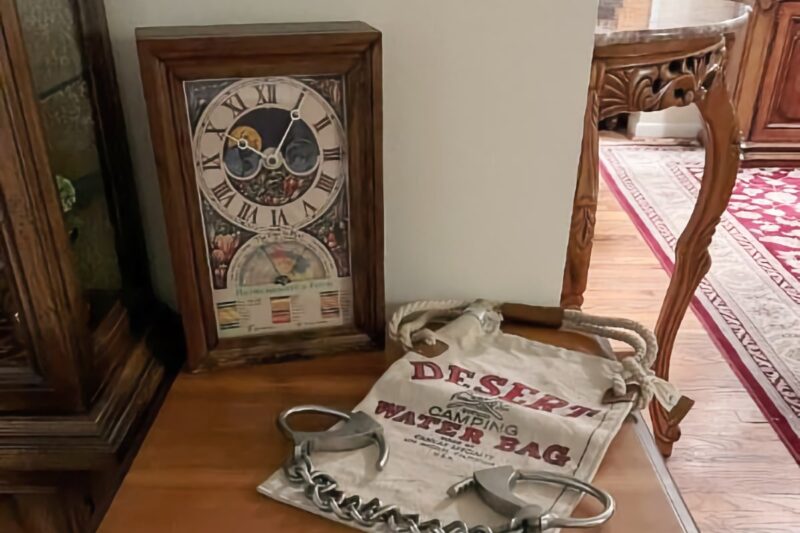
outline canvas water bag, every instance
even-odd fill
[[[375,469],[377,452],[374,446],[347,452],[314,452],[311,459],[315,469],[335,479],[338,491],[396,506],[404,513],[418,514],[421,521],[438,519],[443,525],[459,519],[471,527],[479,524],[499,528],[509,520],[485,504],[474,490],[450,497],[447,488],[483,469],[505,465],[521,470],[559,473],[591,482],[611,442],[632,409],[644,407],[654,396],[670,411],[681,399],[673,386],[655,377],[650,369],[655,358],[655,339],[652,333],[632,321],[587,316],[575,311],[565,311],[563,327],[623,341],[634,347],[634,355],[618,361],[609,350],[608,358],[593,356],[500,332],[501,317],[496,306],[481,301],[466,306],[449,303],[415,303],[401,308],[390,323],[390,334],[409,349],[405,355],[393,363],[354,410],[368,414],[380,424],[391,455],[383,471]],[[549,511],[550,515],[570,517],[582,494],[553,484],[519,484],[513,492],[522,499]],[[261,494],[338,521],[336,513],[322,511],[298,485],[289,482],[284,471],[278,471],[257,488]],[[457,316],[434,333],[425,327],[432,319]],[[356,520],[353,526],[370,529]]]

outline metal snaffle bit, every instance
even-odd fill
[[[601,525],[613,515],[615,508],[614,501],[610,494],[575,478],[554,473],[519,471],[510,466],[502,466],[476,471],[473,476],[455,484],[446,493],[451,497],[455,497],[473,487],[487,506],[510,520],[500,531],[481,525],[470,527],[462,521],[455,521],[443,526],[441,521],[436,519],[421,522],[418,515],[402,513],[396,505],[386,504],[376,498],[366,502],[358,495],[345,495],[334,478],[314,468],[309,455],[314,451],[349,451],[376,444],[379,452],[375,468],[382,470],[388,462],[389,450],[383,434],[383,427],[366,413],[344,411],[317,405],[302,405],[282,411],[278,419],[278,427],[294,444],[292,456],[283,468],[289,481],[302,486],[305,495],[318,509],[335,515],[342,520],[354,522],[366,527],[385,524],[393,531],[428,533],[502,533],[516,531],[536,533],[549,529],[563,527],[586,528]],[[603,511],[594,518],[560,518],[522,500],[513,494],[513,487],[519,481],[530,481],[563,486],[593,496],[604,505]],[[307,413],[332,415],[344,421],[340,426],[328,431],[314,432],[295,431],[288,425],[289,416]]]
[[[323,406],[313,405],[300,405],[285,410],[280,414],[277,422],[280,429],[294,444],[293,460],[302,455],[308,455],[314,451],[348,451],[362,448],[376,443],[380,452],[376,466],[378,470],[382,470],[388,462],[389,456],[389,451],[383,435],[383,427],[368,415],[362,412],[347,412]],[[294,414],[309,413],[331,415],[346,421],[341,427],[327,431],[313,432],[294,431],[288,424],[288,418]]]
[[[527,532],[538,532],[556,528],[589,528],[601,525],[610,519],[616,509],[613,497],[608,493],[574,477],[543,471],[519,471],[510,466],[500,466],[474,472],[473,476],[453,485],[448,491],[449,497],[454,497],[474,487],[481,499],[495,511],[510,519],[507,529],[512,530],[522,528]],[[518,481],[528,481],[563,486],[592,496],[604,506],[603,511],[594,517],[586,518],[558,517],[544,511],[541,507],[526,502],[513,494],[513,489]]]

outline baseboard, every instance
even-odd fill
[[[744,142],[742,145],[742,157],[741,168],[766,167],[800,167],[800,144],[794,143],[770,143]]]
[[[654,113],[633,113],[629,116],[628,131],[630,136],[635,137],[658,138],[680,138],[695,139],[703,130],[703,124],[696,111],[686,108],[672,108]]]
[[[667,123],[661,122],[640,122],[635,125],[634,134],[637,137],[681,138],[695,139],[702,130],[696,123],[690,122],[671,122]]]

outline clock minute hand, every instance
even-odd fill
[[[278,269],[273,260],[270,253],[266,252],[265,256],[266,255],[269,262],[275,271],[279,276],[283,276],[286,274],[284,274]]]
[[[297,121],[301,119],[300,112],[303,103],[302,99],[298,104],[290,113],[290,122],[286,129],[282,138],[276,149],[276,153],[281,153],[282,146],[284,144],[293,125]]]
[[[270,252],[271,251],[266,250],[262,248],[260,251],[260,255],[265,256],[267,260],[270,264],[278,277],[282,277],[287,275],[282,273],[275,263]]]

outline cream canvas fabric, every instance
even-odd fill
[[[356,494],[367,500],[378,496],[384,503],[397,504],[403,513],[418,513],[422,521],[437,518],[444,523],[461,519],[471,526],[480,524],[497,527],[509,520],[491,511],[472,490],[451,499],[445,492],[451,485],[486,467],[510,465],[518,469],[552,471],[591,481],[613,439],[633,405],[629,402],[604,405],[601,400],[621,366],[618,361],[587,355],[499,332],[486,333],[474,316],[464,315],[438,331],[436,335],[450,347],[439,357],[428,358],[411,351],[392,365],[353,411],[364,411],[382,424],[390,451],[389,463],[383,471],[376,470],[377,447],[373,446],[352,452],[322,452],[311,455],[316,468],[334,477],[345,494]],[[514,493],[561,516],[568,516],[580,500],[578,494],[549,486],[520,483]],[[262,494],[335,520],[334,516],[319,512],[297,487],[290,485],[280,470],[257,488]]]

